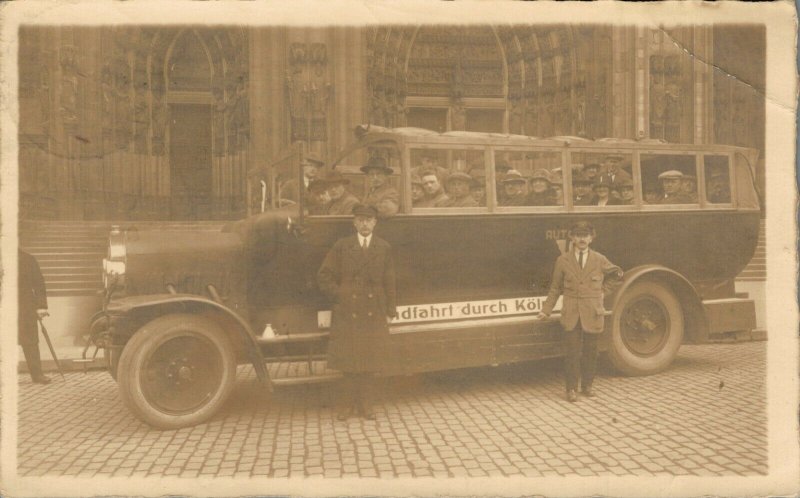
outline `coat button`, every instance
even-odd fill
[[[358,297],[356,296],[358,295],[354,294],[352,295],[353,299],[355,299]]]
[[[352,316],[353,318],[357,318],[357,314],[355,313],[353,313]]]
[[[372,312],[368,312],[367,316],[368,315],[370,318],[372,316]]]
[[[368,295],[369,298],[373,298],[373,294],[371,293],[369,294]]]

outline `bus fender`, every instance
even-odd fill
[[[684,342],[697,343],[702,342],[708,337],[708,325],[701,298],[694,285],[679,273],[669,268],[659,265],[641,265],[633,268],[625,272],[622,285],[611,295],[612,310],[616,310],[621,296],[636,282],[646,280],[658,282],[668,287],[679,301],[684,312],[684,321],[686,334]]]
[[[268,386],[271,392],[272,386],[267,369],[254,333],[249,324],[240,317],[233,310],[222,304],[204,297],[190,294],[161,294],[152,296],[134,296],[117,300],[108,308],[113,315],[127,315],[139,313],[143,311],[151,312],[155,311],[158,316],[173,312],[183,312],[212,311],[222,318],[223,329],[228,330],[235,329],[244,345],[250,362],[253,366],[259,380]]]

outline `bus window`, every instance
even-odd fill
[[[706,155],[704,158],[704,169],[705,179],[706,197],[709,203],[722,204],[731,202],[730,179],[729,159],[728,156],[716,156]]]
[[[572,164],[573,202],[575,206],[605,205],[634,205],[634,196],[632,166],[632,155],[613,152],[572,152],[571,157]]]
[[[486,207],[486,181],[485,158],[483,150],[422,149],[412,149],[410,154],[411,164],[411,188],[412,208],[445,208]]]
[[[564,206],[563,189],[563,179],[561,170],[562,160],[562,152],[546,151],[497,151],[495,157],[495,173],[497,198],[498,206]]]
[[[696,159],[694,155],[661,154],[641,154],[642,191],[645,204],[677,205],[684,204],[694,204],[698,203],[696,173]]]

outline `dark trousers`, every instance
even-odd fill
[[[368,411],[371,405],[371,398],[370,393],[373,374],[353,373],[345,373],[342,382],[342,388],[340,402],[340,408],[345,410],[352,409],[363,411]]]
[[[596,371],[598,352],[598,338],[600,334],[589,333],[582,330],[580,321],[572,331],[564,331],[563,342],[565,361],[565,377],[567,390],[577,390],[580,377],[582,389],[587,389],[591,387]]]
[[[32,378],[42,377],[43,373],[42,368],[39,348],[37,343],[25,343],[21,344],[25,358],[27,367]]]

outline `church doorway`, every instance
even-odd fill
[[[174,220],[202,220],[211,218],[212,176],[212,106],[207,104],[181,104],[170,104],[169,154],[170,166],[170,217]]]

